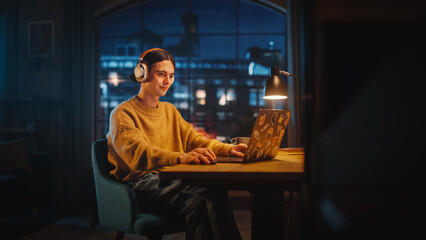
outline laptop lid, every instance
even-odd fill
[[[272,159],[276,157],[279,148],[288,124],[290,119],[291,111],[286,110],[266,109],[261,109],[259,113],[254,126],[253,127],[248,146],[243,158],[243,162],[249,162]]]

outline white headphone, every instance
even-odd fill
[[[158,50],[162,51],[166,51],[160,48],[153,48],[148,50],[147,50],[143,53],[142,54],[139,59],[134,70],[134,74],[137,81],[142,83],[147,81],[149,73],[149,70],[147,65],[145,61],[143,61],[143,59],[149,52]]]

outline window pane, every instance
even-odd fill
[[[118,47],[121,46],[126,45],[127,43],[127,39],[125,38],[102,38],[104,39],[100,39],[100,55],[119,55],[118,51]]]
[[[184,119],[188,121],[189,120],[190,112],[190,102],[189,100],[191,97],[188,84],[188,79],[186,78],[175,78],[175,81],[172,86],[167,93],[166,96],[160,98],[160,101],[166,101],[172,103],[179,111]]]
[[[187,0],[157,0],[155,1],[149,1],[143,5],[142,12],[142,26],[143,24],[142,34],[143,36],[147,35],[176,34],[183,34],[188,29],[189,23],[187,19],[186,21],[187,15],[186,14],[188,10],[187,7],[188,5]]]
[[[113,37],[120,36],[118,37],[139,35],[141,27],[141,5],[138,6],[124,9],[116,12],[112,15],[106,17],[99,22],[100,29],[100,33],[101,37]]]
[[[238,20],[239,33],[284,33],[285,29],[285,15],[278,11],[258,3],[254,3],[253,1],[239,1]]]
[[[235,125],[238,121],[237,102],[238,95],[237,94],[236,79],[230,78],[212,78],[208,79],[198,78],[191,81],[191,91],[196,94],[191,100],[191,104],[193,107],[193,112],[191,112],[191,121],[193,125],[204,130],[209,134],[225,136],[225,131],[230,131],[235,132],[235,129],[232,130],[225,126]]]
[[[236,33],[236,1],[232,0],[217,0],[213,1],[209,0],[195,0],[197,1],[191,1],[190,11],[194,13],[196,17],[194,20],[198,26],[198,32],[203,34],[208,33]]]
[[[239,79],[238,84],[238,90],[237,94],[238,100],[237,100],[239,115],[240,120],[247,118],[247,114],[251,116],[257,111],[259,107],[264,106],[263,98],[263,87],[268,77],[266,76],[256,76],[248,78],[243,78]]]
[[[235,76],[237,67],[236,60],[236,36],[201,36],[196,38],[191,42],[197,42],[199,47],[199,57],[191,57],[191,61],[189,65],[189,68],[191,72],[191,76],[202,76],[206,77],[217,76],[228,76],[230,75]]]
[[[103,131],[101,136],[105,136],[108,130],[108,123],[110,113],[112,109],[122,102],[137,94],[139,90],[140,84],[132,82],[128,80],[124,79],[124,80],[119,76],[111,72],[104,75],[109,76],[110,77],[103,77],[98,83],[97,89],[98,95],[98,103],[96,107],[97,111],[97,121]]]
[[[275,65],[283,68],[286,66],[285,55],[285,35],[256,35],[248,36],[244,35],[239,37],[238,45],[239,47],[239,59],[241,63],[248,64],[247,71],[242,74],[247,75],[269,75],[270,67]]]
[[[223,59],[236,60],[236,36],[199,36],[200,46],[200,57],[203,59]]]
[[[184,56],[174,56],[176,65],[175,74],[175,82],[177,78],[178,79],[179,79],[188,77],[189,73],[188,67],[188,58]]]

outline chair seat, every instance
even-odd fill
[[[177,217],[171,216],[167,216],[155,215],[147,213],[139,213],[134,223],[134,233],[144,235],[156,235],[173,233],[180,232],[185,228],[183,223],[183,219]]]

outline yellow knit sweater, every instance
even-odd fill
[[[231,147],[230,145],[222,143],[216,140],[210,140],[205,138],[193,129],[192,125],[184,120],[178,111],[172,104],[165,102],[159,102],[157,108],[152,108],[142,105],[138,97],[136,96],[122,103],[112,110],[110,117],[110,129],[107,134],[108,144],[108,161],[114,166],[110,173],[120,181],[132,181],[160,167],[177,164],[178,155],[188,152],[199,147],[203,147],[212,149],[216,155],[227,155]]]

